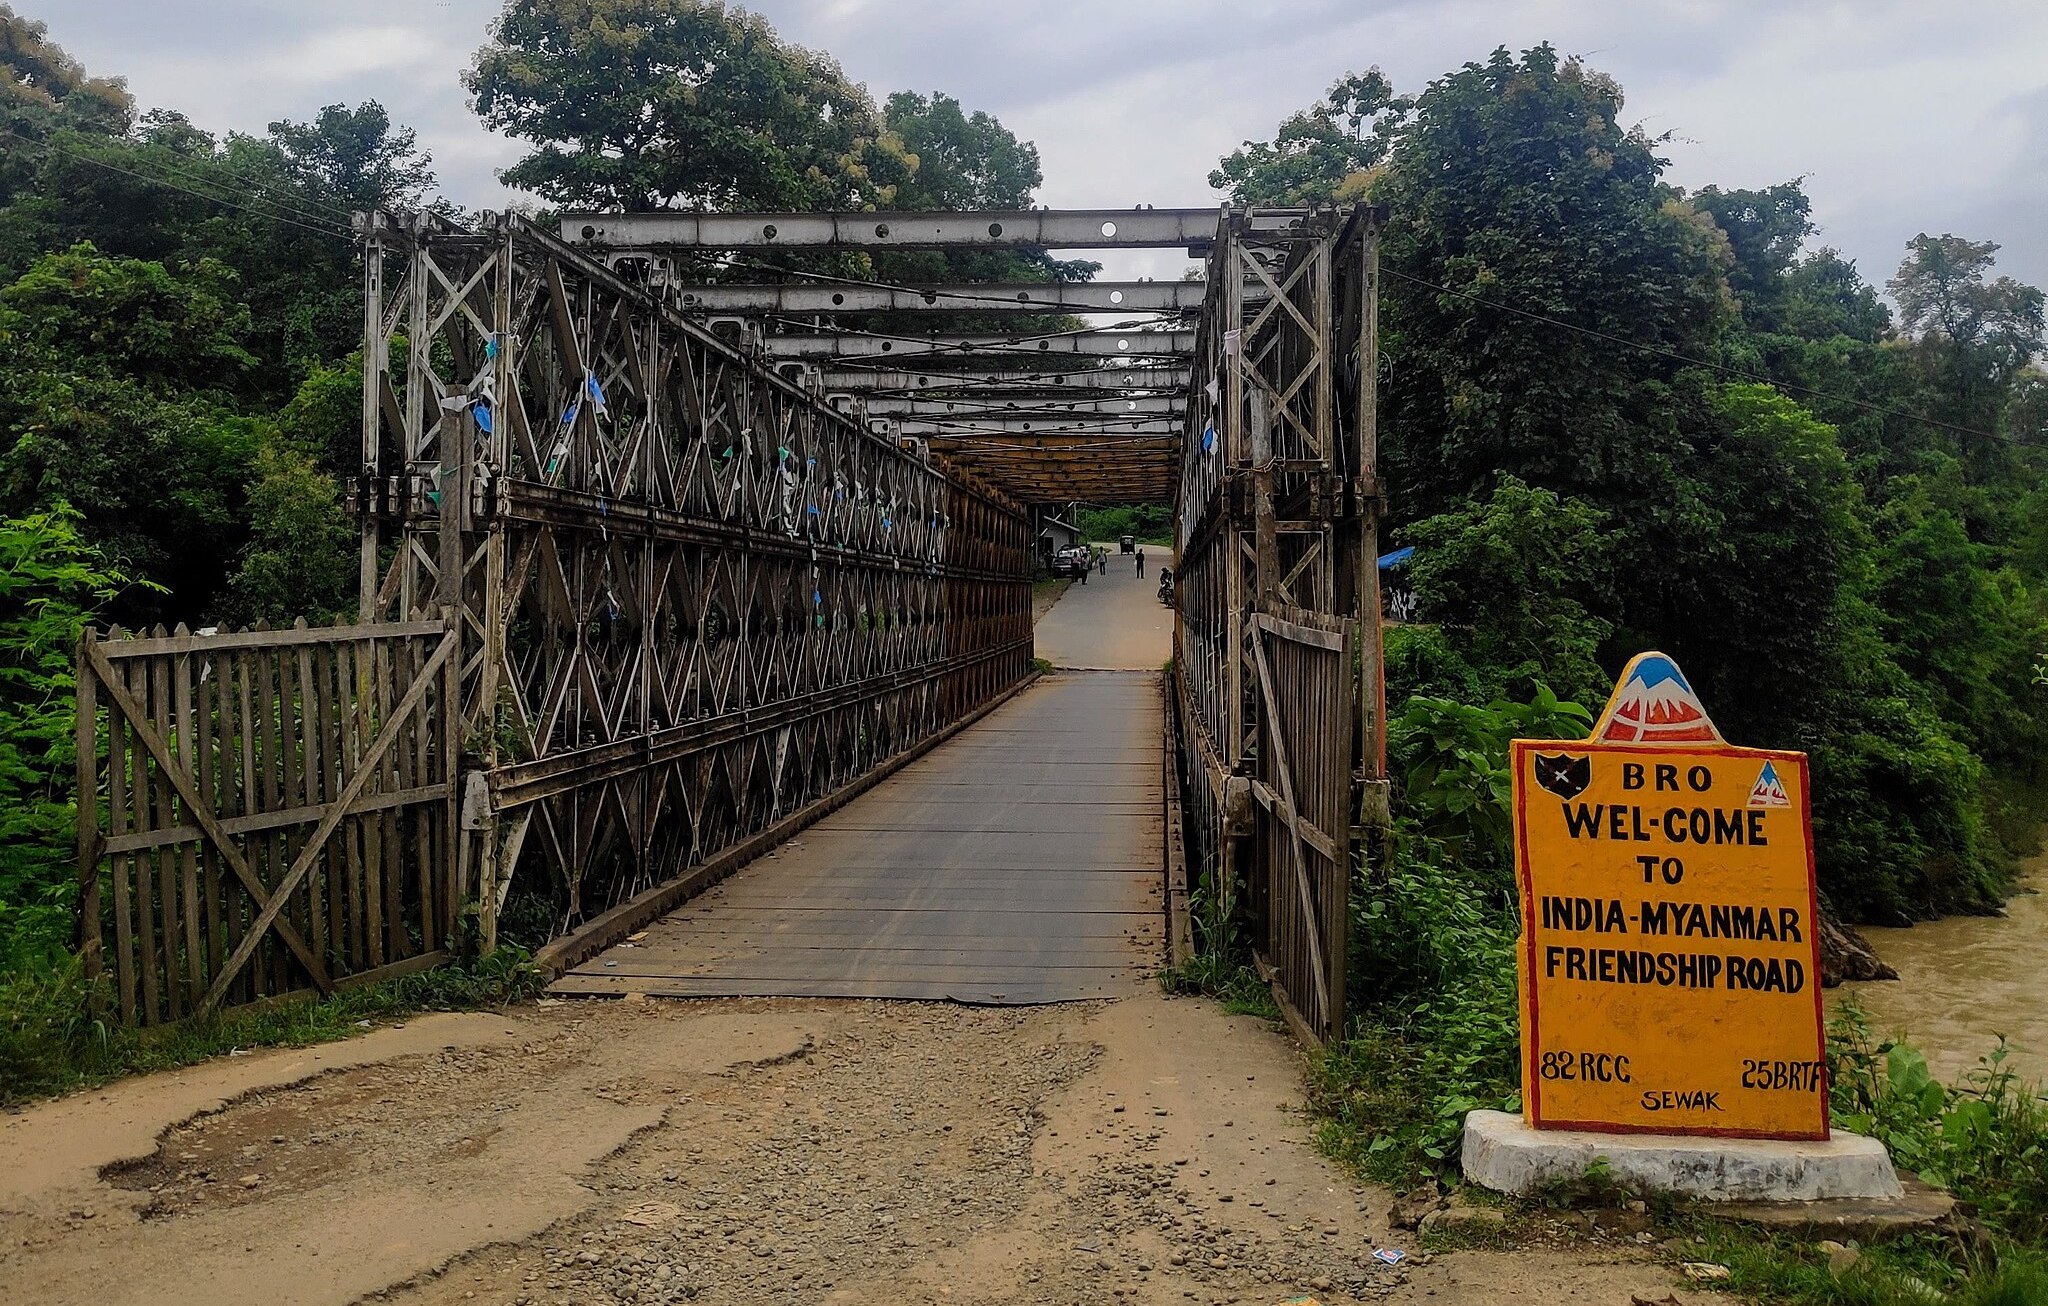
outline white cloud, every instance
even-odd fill
[[[2037,0],[1976,0],[1964,6],[1905,0],[1271,0],[1044,0],[1025,6],[938,0],[758,0],[754,5],[791,40],[829,51],[880,96],[894,89],[946,90],[1038,143],[1048,178],[1040,199],[1061,205],[1210,204],[1206,176],[1218,157],[1246,138],[1262,138],[1344,72],[1378,64],[1407,91],[1503,44],[1515,50],[1546,40],[1616,76],[1627,89],[1630,119],[1672,134],[1673,181],[1686,185],[1759,186],[1804,174],[1823,233],[1881,282],[1917,230],[1945,230],[2006,243],[2005,270],[2048,285],[2048,235],[2039,219],[2048,169],[2048,7]],[[466,205],[501,204],[508,196],[493,178],[523,147],[486,134],[468,111],[457,79],[498,8],[497,0],[354,0],[351,24],[300,0],[57,0],[53,33],[98,72],[127,74],[143,102],[182,108],[205,126],[258,131],[275,117],[305,117],[332,101],[378,98],[433,149],[446,189]],[[1120,258],[1133,271],[1175,275],[1174,255]]]

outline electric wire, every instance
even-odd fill
[[[259,206],[247,199],[231,199],[181,185],[167,178],[134,171],[81,152],[67,149],[52,142],[36,142],[0,127],[0,133],[30,148],[61,154],[71,159],[143,182],[160,186],[263,219],[297,227],[330,237],[354,241],[353,233],[340,228],[302,220],[307,215],[293,216]]]
[[[1920,414],[1782,380],[1760,372],[1694,356],[1567,321],[1418,278],[1390,268],[1382,268],[1386,275],[1448,296],[1653,355],[1735,376],[1790,393],[1852,406],[1873,414],[1915,422],[1953,434],[2029,448],[2048,449],[2048,442],[2029,440],[1947,422]]]

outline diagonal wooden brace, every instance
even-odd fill
[[[147,711],[129,694],[107,656],[97,643],[86,643],[85,653],[111,704],[128,720],[136,735],[178,792],[193,820],[229,866],[261,911],[274,916],[271,897],[233,840],[198,793],[193,780],[149,721]],[[288,923],[278,922],[277,933],[308,972],[322,994],[330,993],[334,987],[321,960]],[[245,942],[251,943],[260,937],[260,931],[252,931]],[[213,988],[224,993],[224,985],[217,980]],[[206,1006],[215,1000],[210,992]]]
[[[281,877],[270,898],[218,974],[199,1008],[202,1013],[212,1010],[223,997],[229,984],[253,955],[265,932],[276,924],[282,937],[287,927],[277,920],[289,897],[317,861],[326,844],[378,770],[378,763],[404,730],[414,710],[437,680],[437,673],[459,644],[460,626],[455,624],[444,636],[403,697],[387,717],[377,737],[356,763],[355,773],[341,794],[334,800],[286,873]]]

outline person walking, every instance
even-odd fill
[[[1097,548],[1094,554],[1095,560],[1099,571],[1106,576],[1107,568],[1107,555],[1106,550]]]
[[[1142,546],[1135,551],[1135,576],[1141,579],[1144,575],[1145,558]]]

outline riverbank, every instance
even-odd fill
[[[1903,928],[1864,927],[1862,932],[1876,953],[1899,971],[1900,980],[1848,983],[1833,992],[1830,1003],[1853,1002],[1868,1014],[1873,1030],[1883,1036],[1902,1036],[1922,1051],[1938,1078],[1957,1080],[1993,1050],[2002,1034],[2009,1044],[2008,1066],[2026,1082],[2048,1084],[2048,893],[2048,852],[2026,861],[2019,886],[2001,916],[1956,916]]]

